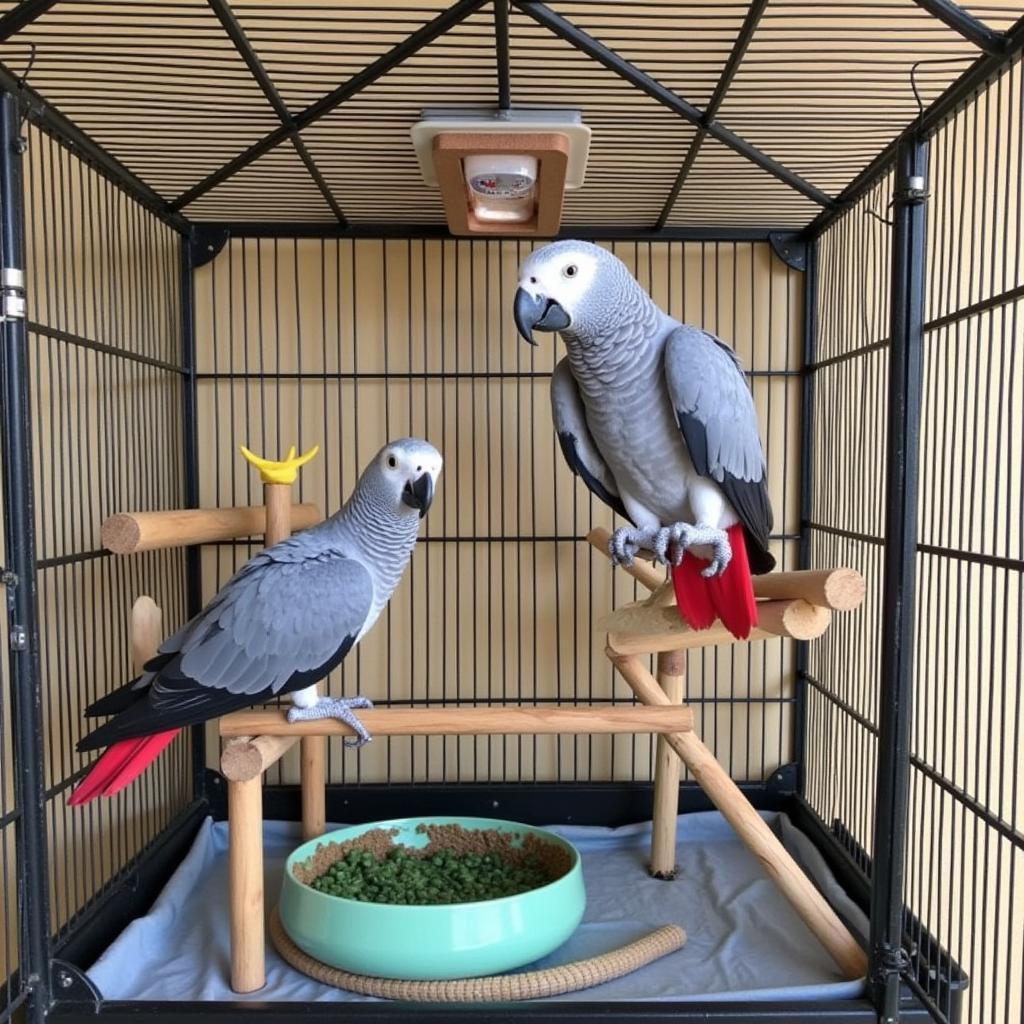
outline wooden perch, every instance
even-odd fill
[[[785,572],[775,572],[753,577],[753,587],[756,598],[774,600],[800,599],[814,605],[838,611],[852,610],[860,605],[864,599],[866,587],[864,579],[856,570],[847,567],[827,570],[809,570]]]
[[[863,950],[832,908],[696,734],[689,732],[665,735],[665,741],[677,754],[702,788],[789,901],[795,912],[824,946],[849,979],[865,977],[868,961]],[[637,657],[623,655],[609,647],[606,653],[643,704],[668,707],[671,699]]]
[[[813,605],[839,611],[852,610],[861,604],[865,595],[865,581],[860,573],[850,567],[821,570],[780,571],[752,577],[755,597],[760,600],[787,601],[801,600]],[[670,586],[666,586],[665,572],[661,567],[647,564],[653,556],[653,552],[642,550],[638,554],[636,563],[624,569],[654,593],[651,604],[663,604],[672,599]],[[610,534],[608,530],[599,527],[591,530],[587,537],[589,543],[607,557]]]
[[[693,726],[693,709],[677,706],[667,709],[626,706],[567,706],[523,707],[506,705],[499,707],[384,707],[359,711],[359,717],[371,734],[382,736],[413,735],[519,735],[664,733],[690,730]],[[219,719],[221,736],[271,736],[292,737],[319,735],[353,736],[355,732],[339,720],[329,719],[289,723],[283,711],[268,709],[237,712]]]
[[[622,570],[632,576],[650,591],[655,591],[666,582],[666,573],[664,568],[649,564],[649,560],[635,560],[631,566],[624,566]],[[587,541],[604,555],[608,557],[608,545],[611,535],[609,531],[601,527],[594,527],[587,536]],[[645,558],[641,553],[640,558]]]
[[[164,637],[162,622],[162,611],[149,595],[142,595],[133,604],[130,616],[130,629],[133,671],[135,675],[141,674],[145,663],[154,657]]]
[[[609,632],[608,645],[620,654],[657,653],[741,642],[718,620],[708,629],[696,631],[683,622],[674,606],[652,606],[645,603],[635,603],[616,610],[598,622],[597,628]],[[828,627],[831,617],[829,609],[809,604],[803,600],[758,602],[759,624],[746,639],[751,641],[779,636],[808,640],[821,635]]]
[[[281,758],[298,740],[297,736],[258,735],[254,737],[244,736],[231,739],[224,747],[221,757],[221,772],[229,781],[242,782],[257,778]]]
[[[101,542],[103,547],[116,554],[126,554],[155,549],[217,542],[264,534],[267,524],[266,510],[264,506],[206,509],[183,509],[115,514],[104,521],[101,528]],[[291,530],[297,530],[314,525],[323,519],[319,510],[314,504],[306,503],[291,506]]]

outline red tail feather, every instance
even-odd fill
[[[725,571],[717,577],[705,579],[700,572],[708,563],[687,551],[680,566],[673,569],[672,576],[680,616],[691,628],[698,630],[708,628],[718,617],[736,638],[745,639],[757,624],[758,617],[742,526],[736,525],[726,530],[732,550],[732,559]]]
[[[105,751],[69,797],[68,803],[73,806],[86,803],[100,796],[110,796],[120,791],[141,774],[169,744],[180,730],[174,729],[149,736],[124,740],[114,744]]]

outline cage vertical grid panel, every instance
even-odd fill
[[[0,969],[3,973],[3,980],[0,984],[0,1021],[7,1021],[26,999],[26,992],[19,972],[19,929],[18,904],[19,866],[16,827],[19,814],[19,804],[15,776],[13,727],[8,685],[8,670],[6,652],[9,648],[8,622],[6,614],[0,624],[0,669]],[[6,566],[8,562],[4,539],[0,531],[0,565]],[[3,485],[0,481],[0,501],[3,501]]]
[[[517,268],[531,247],[517,242],[274,240],[234,240],[197,278],[202,505],[258,502],[258,482],[237,456],[237,442],[273,453],[318,442],[323,454],[302,472],[297,495],[333,512],[384,438],[414,433],[434,440],[448,461],[408,577],[379,625],[337,675],[338,692],[363,692],[384,703],[601,702],[626,697],[606,660],[595,620],[635,594],[633,581],[580,541],[593,525],[612,526],[612,514],[575,483],[548,423],[550,370],[562,354],[553,338],[536,351],[519,339],[507,313]],[[803,280],[763,243],[619,243],[612,247],[667,309],[730,340],[748,368],[767,444],[777,528],[772,547],[782,566],[796,565]],[[474,738],[386,740],[352,756],[332,743],[331,776],[337,781],[549,781],[647,780],[653,768],[650,737]],[[792,757],[794,643],[780,640],[691,656],[687,697],[701,712],[702,731],[737,780],[760,781]],[[209,595],[252,552],[241,543],[206,552],[204,580]],[[294,780],[294,762],[285,761],[285,778]]]
[[[1021,67],[1018,62],[974,98],[931,139],[920,441],[921,480],[917,513],[914,720],[911,741],[905,936],[912,972],[938,1021],[959,1019],[971,1023],[1020,1019],[1024,956],[1020,945],[1024,901],[1017,886],[1024,842],[1017,794],[1020,784],[1022,587],[1021,374]],[[876,770],[878,731],[876,668],[883,530],[882,485],[888,348],[887,299],[892,177],[883,180],[819,240],[818,339],[812,374],[817,445],[830,438],[815,466],[810,527],[812,559],[859,561],[874,588],[854,630],[841,623],[813,648],[807,671],[807,798],[862,870],[869,874],[875,823],[873,794],[849,779]],[[974,980],[962,997],[960,969]],[[837,467],[828,457],[837,445],[844,454]]]
[[[864,883],[877,813],[872,792],[882,711],[873,685],[883,610],[885,435],[892,140],[915,116],[914,81],[926,106],[937,98],[944,116],[1020,49],[1024,21],[1009,2],[961,9],[943,0],[828,6],[753,3],[710,13],[706,3],[514,3],[503,93],[518,103],[580,106],[600,129],[590,190],[570,199],[570,224],[600,238],[602,226],[646,241],[621,248],[643,276],[655,247],[645,244],[664,226],[728,235],[723,225],[805,226],[820,203],[827,221],[848,210],[819,242],[807,393],[813,395],[815,432],[783,470],[784,482],[799,462],[811,469],[804,551],[816,564],[854,561],[874,590],[857,619],[841,622],[805,663],[806,785],[809,804],[832,828],[822,847]],[[1018,778],[1021,538],[1019,304],[1020,69],[1013,69],[933,139],[922,453],[941,448],[944,459],[922,465],[915,680],[919,708],[909,763],[912,774],[906,939],[913,975],[936,1019],[955,1019],[953,960],[944,960],[939,941],[972,973],[969,1024],[1020,1019],[1020,903],[1013,898],[1022,836],[1015,795]],[[94,2],[0,4],[2,24],[11,30],[0,82],[27,101],[31,118],[53,126],[149,207],[180,227],[175,211],[213,222],[257,213],[282,235],[318,219],[325,231],[411,237],[389,245],[367,243],[367,266],[395,269],[418,259],[431,282],[419,220],[440,235],[437,198],[423,189],[405,138],[422,96],[490,106],[502,75],[491,4],[400,3],[376,12],[327,1],[297,28],[286,5],[231,5],[295,114],[400,51],[369,87],[288,139],[288,115],[273,109],[214,11],[229,8],[200,0],[112,5],[122,30],[101,36],[108,11]],[[175,237],[53,142],[35,137],[32,377],[44,632],[46,844],[21,859],[22,881],[49,864],[59,942],[88,932],[87,913],[69,919],[77,903],[93,911],[110,896],[141,910],[124,868],[191,795],[185,744],[137,797],[79,821],[77,833],[59,808],[82,763],[72,753],[78,706],[85,697],[124,680],[123,631],[115,625],[137,585],[172,578],[161,597],[175,622],[193,602],[196,578],[181,555],[142,556],[120,567],[89,545],[97,516],[129,500],[168,506],[195,499],[194,478],[174,458],[145,462],[146,446],[128,415],[135,408],[165,441],[190,423],[177,423],[182,379],[191,380],[173,337],[176,255],[164,246]],[[236,242],[209,272],[218,343],[204,357],[204,440],[232,428],[258,430],[268,443],[320,421],[333,383],[305,362],[313,317],[235,297],[257,261],[271,275],[261,283],[278,298],[280,284],[299,265],[304,290],[362,248],[353,240]],[[641,779],[650,765],[642,745],[616,751],[568,743],[524,764],[500,740],[436,759],[423,747],[392,745],[386,759],[352,772],[335,756],[334,779]],[[426,614],[427,567],[487,573],[505,556],[458,504],[424,546],[413,584],[364,670],[376,663],[394,680],[419,653],[395,642],[405,621]],[[453,381],[416,379],[398,363],[336,383],[338,391],[362,392],[361,412],[384,381],[402,394],[384,414],[395,425],[438,415],[433,387],[458,396],[460,411],[501,406],[503,390],[460,353],[445,356]],[[758,779],[737,722],[750,721],[741,679],[758,690],[757,669],[709,655],[689,684],[718,750],[735,776]],[[538,436],[529,450],[569,524],[515,543],[568,546],[594,511],[569,480],[555,477],[541,387],[518,368],[511,382],[529,396]],[[572,579],[574,625],[630,586],[614,584],[588,551],[557,559],[539,594],[565,602]],[[471,304],[488,255],[502,267],[502,247],[433,242],[447,251],[448,284]],[[252,328],[254,312],[287,349],[302,331],[302,368],[245,369],[245,360],[267,354],[238,338]],[[216,444],[217,465],[203,470],[210,501],[244,500],[252,485]],[[197,183],[254,140],[277,137],[277,148],[186,204]],[[10,71],[28,64],[28,42],[41,58],[31,84],[146,179],[145,185],[64,121]],[[372,320],[402,352],[432,323],[412,302],[397,315]],[[121,478],[89,474],[79,440],[97,417],[112,425],[102,466],[120,468]],[[337,477],[311,478],[306,497],[337,498],[352,478],[356,456],[333,465]],[[651,74],[703,109],[694,121],[644,90]],[[244,546],[206,553],[208,591],[246,551]],[[552,660],[564,686],[580,682],[576,640]],[[755,705],[784,721],[791,702],[787,689],[765,701],[763,675]],[[302,139],[343,202],[333,206],[302,156]],[[107,334],[90,309],[127,316],[131,337]],[[682,314],[729,335],[705,298]],[[432,19],[449,19],[423,51],[405,45]],[[464,640],[473,669],[493,664],[494,647]],[[9,840],[18,815],[37,810],[12,804],[0,807],[0,832]],[[88,881],[80,885],[67,861],[83,840]],[[377,189],[384,166],[402,186],[396,200]],[[140,860],[148,863],[170,847],[165,831]],[[0,1014],[7,1015],[24,994],[15,978]],[[741,687],[718,693],[729,668],[739,668]],[[263,406],[248,422],[238,412],[259,392]],[[772,386],[771,370],[756,361],[755,387]],[[101,650],[95,689],[81,671]],[[84,174],[86,232],[75,227]],[[389,306],[401,298],[402,273],[388,283]],[[790,396],[793,381],[788,357],[779,382]],[[720,268],[721,253],[702,253],[701,266]],[[33,1011],[45,1012],[45,971]],[[861,1000],[846,1016],[870,1020]],[[94,591],[120,611],[85,601]],[[933,111],[921,119],[931,132],[941,118]],[[141,312],[131,299],[161,297]],[[370,27],[368,44],[349,23]],[[603,67],[597,45],[613,48]]]
[[[45,722],[43,758],[53,932],[59,942],[73,916],[101,898],[113,879],[193,798],[188,744],[179,739],[169,756],[141,786],[78,814],[66,806],[66,797],[93,758],[73,752],[84,707],[131,673],[126,617],[135,598],[149,593],[163,609],[167,628],[183,621],[185,572],[182,551],[163,551],[115,560],[99,546],[101,519],[117,510],[164,508],[182,504],[182,346],[178,267],[180,236],[55,140],[30,126],[25,161],[26,236],[29,356],[33,430],[42,697]]]

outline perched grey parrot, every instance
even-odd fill
[[[426,441],[408,438],[387,444],[364,470],[345,506],[332,517],[259,553],[240,569],[193,620],[164,642],[139,678],[88,707],[86,714],[116,716],[78,742],[79,751],[108,747],[68,801],[74,805],[117,792],[141,773],[183,728],[290,693],[290,721],[335,717],[349,724],[358,736],[346,744],[358,747],[371,738],[352,710],[372,706],[368,698],[318,698],[315,684],[329,674],[374,624],[405,571],[417,539],[419,523],[430,506],[442,464],[441,455]]]
[[[633,524],[614,531],[608,550],[615,564],[629,565],[640,548],[651,549],[659,562],[671,566],[681,616],[694,628],[706,628],[718,617],[740,638],[758,621],[750,574],[769,572],[775,564],[767,546],[772,523],[764,457],[751,393],[734,351],[713,335],[669,317],[654,302],[617,257],[596,245],[568,239],[539,248],[523,263],[514,302],[514,319],[523,338],[534,345],[533,330],[559,331],[568,351],[553,371],[551,394],[554,422],[566,462],[596,496]]]

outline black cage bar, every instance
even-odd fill
[[[496,519],[458,505],[428,526],[412,594],[448,583],[474,611],[467,626],[442,603],[433,613],[457,657],[398,643],[389,612],[381,630],[389,699],[408,701],[390,667],[424,655],[433,672],[417,702],[530,698],[507,652],[538,649],[538,608],[550,596],[573,637],[554,658],[557,691],[574,699],[611,700],[611,672],[580,645],[591,612],[611,597],[581,539],[600,512],[547,469],[555,447],[542,412],[549,364],[512,346],[506,286],[530,241],[452,240],[406,149],[408,127],[424,106],[579,107],[595,129],[587,189],[567,198],[564,234],[610,244],[666,309],[723,334],[741,350],[779,467],[775,549],[785,567],[854,564],[869,580],[866,606],[813,645],[691,659],[688,699],[754,805],[789,812],[871,918],[871,972],[865,997],[831,1004],[531,1004],[513,1013],[534,1019],[752,1022],[756,1020],[1014,1024],[1024,989],[1024,955],[1014,888],[1024,851],[1019,802],[1024,541],[1021,472],[1024,128],[1024,18],[1007,3],[965,9],[944,0],[868,5],[874,36],[854,6],[824,9],[810,22],[805,5],[444,2],[377,12],[342,5],[297,12],[255,3],[43,3],[25,0],[0,15],[0,209],[2,213],[5,659],[0,667],[0,927],[5,978],[0,1019],[207,1018],[225,1012],[310,1021],[330,1016],[322,1008],[281,1004],[111,1004],[90,988],[84,969],[152,901],[206,815],[224,816],[224,780],[208,769],[205,733],[196,728],[134,789],[77,817],[63,803],[89,762],[73,752],[81,706],[124,680],[125,630],[119,621],[138,592],[157,596],[168,632],[187,619],[251,550],[246,544],[113,558],[95,545],[100,517],[115,511],[257,501],[252,482],[208,452],[240,431],[274,449],[315,431],[334,465],[312,497],[330,508],[350,485],[378,412],[387,431],[483,423],[469,457],[486,466],[489,497],[528,478],[532,505]],[[327,816],[356,821],[422,810],[485,814],[497,804],[520,820],[617,824],[650,814],[650,745],[488,741],[387,743],[378,762],[333,760]],[[357,353],[359,294],[382,294],[380,365]],[[267,816],[296,817],[297,792],[280,767],[266,790]],[[460,1010],[393,1010],[367,1004],[345,1009],[354,1018],[449,1020]],[[510,577],[529,580],[513,621],[489,592]],[[448,684],[465,643],[487,692]],[[706,806],[696,787],[683,783],[681,809]],[[295,59],[296,45],[314,39],[326,58]],[[536,491],[554,496],[555,519],[537,513]],[[514,1011],[472,1010],[472,1020],[509,1020]],[[389,205],[372,186],[382,173],[395,185]],[[779,323],[758,348],[752,322]],[[555,561],[550,579],[538,571],[538,550]],[[476,335],[503,342],[492,351],[473,347]],[[485,566],[480,594],[464,572]],[[418,615],[414,597],[394,615]]]

